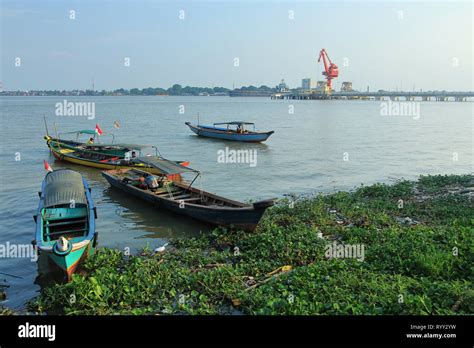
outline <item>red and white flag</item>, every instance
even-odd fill
[[[53,169],[52,168],[46,160],[44,160],[44,166],[45,170],[49,172],[53,172]]]
[[[99,125],[97,124],[96,123],[95,131],[99,136],[103,134],[103,132]]]

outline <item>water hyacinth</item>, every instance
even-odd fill
[[[72,282],[43,289],[39,297],[29,304],[30,309],[39,313],[102,315],[121,314],[178,314],[204,315],[208,314],[331,315],[349,314],[364,315],[390,314],[401,315],[452,315],[474,313],[473,267],[474,261],[474,235],[473,202],[470,195],[474,182],[473,175],[458,176],[422,176],[418,182],[401,181],[391,185],[362,186],[352,192],[339,192],[328,195],[317,195],[297,200],[283,200],[275,207],[267,211],[255,233],[218,229],[197,238],[173,240],[164,252],[147,251],[134,256],[125,256],[120,251],[103,248],[85,264],[84,273],[75,275]],[[327,257],[328,245],[341,245],[340,252]],[[363,259],[346,251],[363,250]],[[404,223],[408,219],[417,223]],[[358,249],[351,246],[364,246]]]

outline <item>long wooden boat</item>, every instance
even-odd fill
[[[169,180],[164,174],[156,178],[159,184],[157,188],[151,188],[143,182],[149,174],[140,170],[131,169],[127,170],[117,170],[101,172],[110,185],[125,192],[157,206],[210,224],[232,227],[249,231],[253,231],[256,227],[266,209],[274,204],[274,199],[265,200],[251,204],[246,204],[228,199],[193,187],[190,183],[178,180]],[[190,168],[180,166],[173,171],[168,172],[176,176],[188,171],[194,171]]]
[[[165,173],[161,168],[164,162],[176,163],[158,156],[138,157],[126,159],[116,156],[93,151],[69,148],[65,148],[58,142],[49,142],[48,145],[52,153],[57,160],[59,160],[90,167],[108,170],[123,168],[137,168],[155,174]],[[189,162],[175,162],[188,166]]]
[[[97,242],[97,234],[95,230],[96,211],[87,182],[80,173],[69,169],[60,169],[48,173],[43,180],[37,215],[34,216],[36,223],[35,243],[40,254],[44,253],[57,266],[64,272],[68,281],[81,263],[86,257],[94,253]]]
[[[215,123],[211,126],[201,125],[194,125],[189,122],[184,123],[196,134],[200,136],[218,139],[245,142],[262,142],[267,140],[275,131],[263,132],[256,132],[254,123],[237,121],[232,122]],[[253,125],[254,131],[249,131],[244,127],[248,125]],[[217,127],[220,125],[224,125],[226,127]]]
[[[129,153],[135,152],[139,154],[143,151],[151,152],[152,151],[158,152],[155,146],[151,145],[134,144],[124,143],[99,143],[97,139],[97,133],[93,130],[80,130],[72,132],[60,133],[55,137],[53,137],[48,134],[44,136],[48,147],[49,147],[58,143],[61,147],[74,150],[81,150],[98,152],[123,158]],[[89,136],[94,140],[91,142],[86,142],[79,136],[84,134]],[[62,136],[66,134],[74,134],[76,135],[75,139],[64,139]]]

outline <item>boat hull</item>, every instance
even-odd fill
[[[45,136],[45,138],[47,142],[48,147],[53,146],[57,146],[58,142],[61,147],[72,150],[77,150],[79,146],[89,145],[87,144],[71,140],[68,140],[53,138],[49,136]],[[130,151],[130,149],[126,148],[128,149],[104,149],[100,151],[101,153],[112,156],[118,156],[122,158],[124,157],[126,152]]]
[[[92,242],[78,248],[74,248],[74,245],[72,251],[66,255],[59,255],[55,253],[51,250],[42,250],[54,264],[57,267],[63,272],[66,277],[67,281],[71,281],[72,276],[83,261],[88,257],[94,254],[95,249],[91,247],[91,243],[95,243],[94,239]]]
[[[200,136],[217,139],[224,140],[244,142],[262,142],[267,140],[275,131],[265,132],[253,132],[245,133],[241,134],[233,132],[228,132],[224,130],[207,128],[193,125],[186,121],[186,125],[196,134]]]
[[[106,172],[101,172],[110,185],[131,195],[153,204],[159,208],[163,208],[178,214],[183,215],[214,225],[230,227],[253,232],[265,211],[269,206],[273,205],[273,201],[268,200],[268,204],[254,205],[247,205],[232,201],[231,202],[235,204],[242,204],[238,207],[223,207],[205,206],[198,204],[187,203],[179,200],[175,200],[161,197],[122,182],[113,175]],[[174,183],[175,186],[188,189],[187,183]],[[209,193],[205,194],[209,196],[224,199]],[[190,187],[190,190],[197,192],[201,191]]]

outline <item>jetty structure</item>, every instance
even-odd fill
[[[460,91],[429,91],[423,92],[387,91],[380,90],[374,92],[342,91],[327,93],[323,91],[313,90],[299,90],[295,92],[284,92],[275,93],[270,96],[271,99],[309,100],[347,99],[354,100],[393,100],[397,101],[401,100],[412,101],[440,101],[444,102],[453,101],[459,102],[468,101],[474,101],[474,92],[470,91],[466,92]]]

